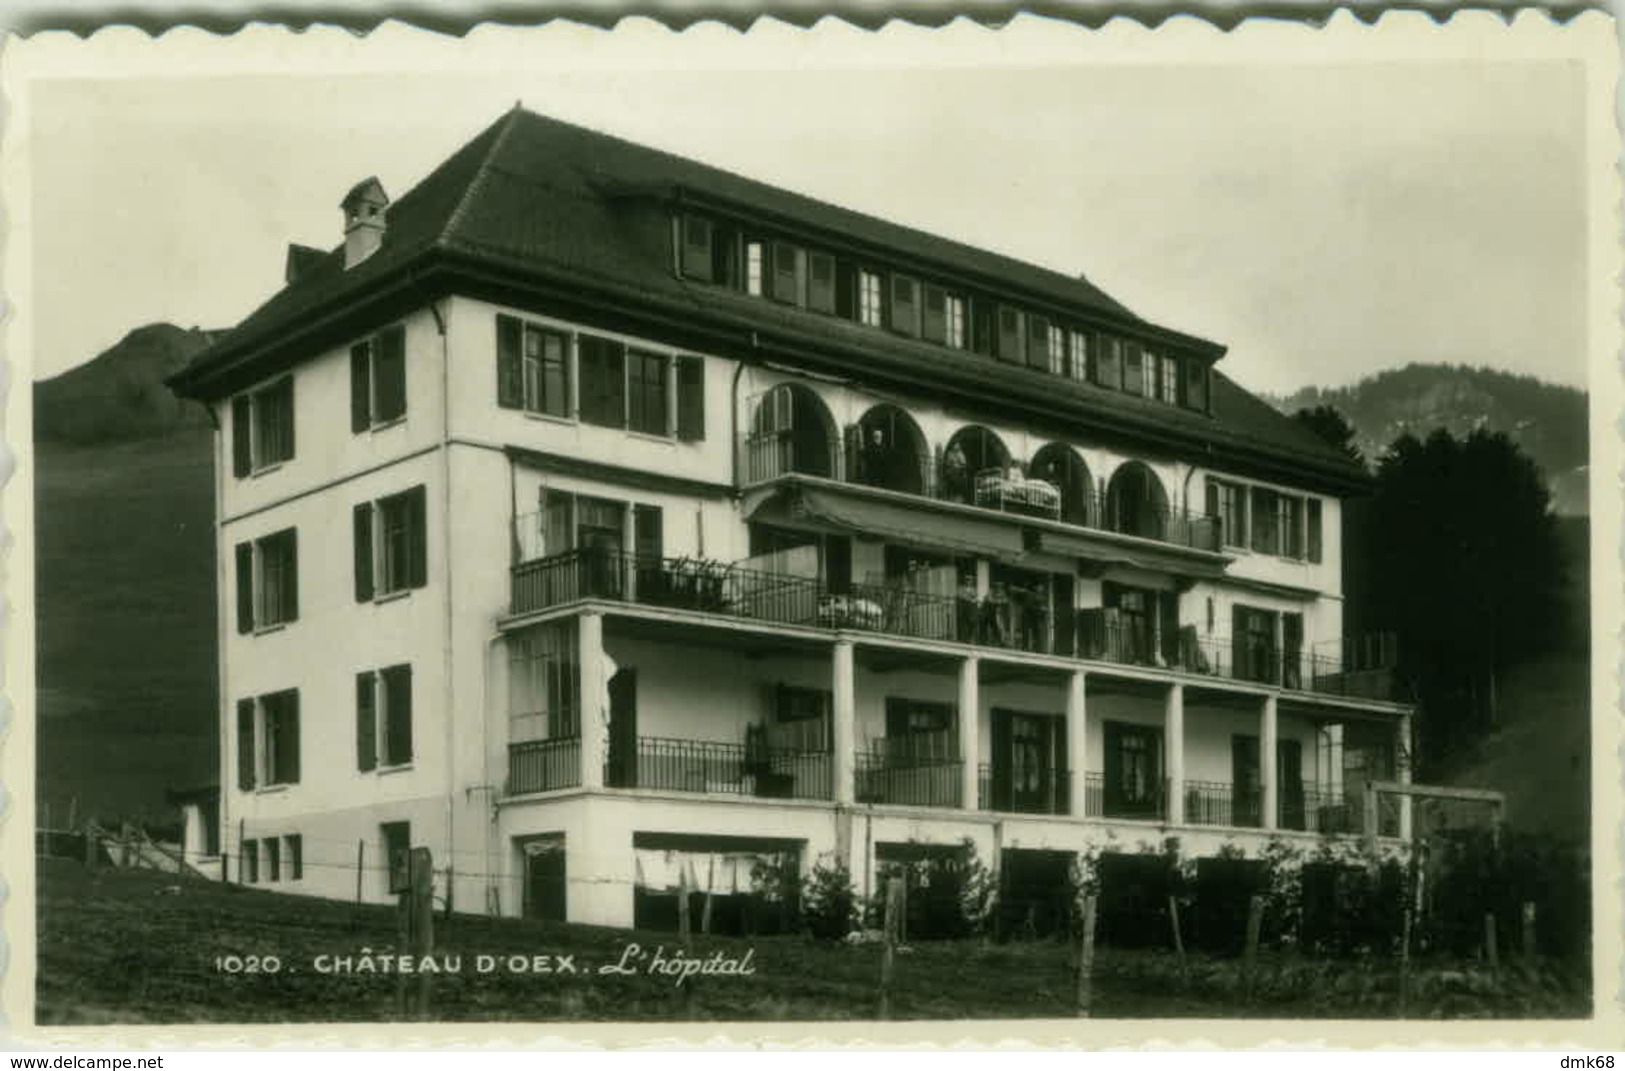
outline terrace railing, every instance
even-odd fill
[[[1083,775],[1085,798],[1085,816],[1092,817],[1142,819],[1165,819],[1167,815],[1167,782],[1160,780],[1131,792],[1126,786],[1109,786],[1102,772],[1090,771]]]
[[[827,752],[806,752],[763,749],[734,743],[658,737],[638,737],[634,766],[611,754],[605,761],[605,785],[614,788],[639,788],[771,798],[826,800],[832,798],[832,756]]]
[[[517,742],[509,745],[507,793],[511,795],[548,791],[580,786],[581,780],[580,740],[576,737]]]
[[[957,759],[919,758],[889,755],[883,750],[858,750],[855,763],[856,793],[857,802],[932,807],[956,808],[961,806],[963,762]]]
[[[978,810],[1053,815],[1071,814],[1071,771],[1051,767],[1023,770],[1007,769],[984,763],[978,766]]]
[[[1188,780],[1183,784],[1185,821],[1190,824],[1244,827],[1258,827],[1262,825],[1262,800],[1260,791],[1235,786],[1229,783]]]

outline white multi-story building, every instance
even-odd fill
[[[1360,467],[1217,372],[1223,347],[1140,319],[1090,284],[516,109],[393,203],[372,179],[344,198],[344,243],[330,252],[291,247],[283,289],[172,381],[218,415],[222,849],[237,879],[325,895],[384,898],[395,849],[428,846],[453,907],[622,925],[690,859],[707,858],[704,887],[742,888],[751,858],[840,859],[868,892],[879,860],[970,840],[991,861],[1177,838],[1181,854],[1362,832],[1356,793],[1368,779],[1403,779],[1410,708],[1385,696],[1382,646],[1344,642],[1340,558],[1341,498],[1365,489]],[[1403,806],[1378,833],[1408,837]]]

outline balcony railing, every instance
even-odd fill
[[[978,768],[978,809],[983,810],[1016,813],[1066,815],[1071,813],[1071,774],[1068,770],[1050,767],[1022,769],[1008,768],[994,764],[980,764]]]
[[[514,795],[575,787],[580,786],[580,742],[577,736],[557,739],[525,741],[509,744],[509,769],[507,783],[507,794]]]
[[[1028,476],[1022,465],[1012,464],[972,471],[903,449],[848,448],[842,443],[812,444],[792,441],[787,436],[753,434],[740,437],[741,479],[748,485],[794,474],[817,476],[929,498],[1135,536],[1212,552],[1221,550],[1220,518],[1202,512],[1158,507],[1142,503],[1124,505],[1090,487],[1065,488],[1052,481]]]
[[[1067,621],[1057,621],[1043,592],[998,588],[981,599],[918,592],[900,585],[848,584],[838,590],[820,579],[695,558],[653,558],[613,552],[578,550],[518,564],[512,568],[512,613],[534,612],[585,598],[613,600],[794,626],[857,630],[1173,670],[1323,694],[1378,699],[1391,697],[1391,671],[1359,661],[1351,671],[1341,652],[1330,655],[1310,650],[1283,652],[1267,645],[1200,636],[1193,625],[1170,631],[1156,628],[1149,618],[1131,619],[1097,606],[1069,613]]]
[[[963,762],[959,760],[888,755],[884,750],[858,750],[855,764],[857,802],[951,808],[961,807]]]
[[[639,737],[635,756],[624,757],[612,753],[605,759],[605,786],[615,788],[641,788],[769,798],[824,800],[832,798],[832,765],[830,753],[762,749],[734,743],[655,737]]]
[[[1217,825],[1249,828],[1262,826],[1262,799],[1259,791],[1234,786],[1228,783],[1187,780],[1183,785],[1185,823],[1196,825]]]
[[[1085,816],[1093,817],[1157,820],[1167,818],[1167,785],[1165,780],[1157,780],[1147,784],[1131,787],[1124,785],[1109,786],[1102,772],[1091,771],[1084,774]]]

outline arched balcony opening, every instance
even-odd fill
[[[1059,497],[1059,515],[1062,520],[1080,526],[1093,523],[1095,518],[1093,486],[1091,474],[1083,460],[1072,447],[1061,443],[1049,443],[1034,455],[1028,471],[1030,480],[1042,481],[1054,487]]]
[[[745,446],[745,479],[747,483],[769,479],[792,472],[829,478],[835,474],[835,424],[827,408],[816,393],[801,384],[787,383],[778,385],[761,395],[755,406]]]
[[[907,412],[895,405],[881,404],[870,408],[848,431],[847,462],[847,479],[852,482],[918,495],[926,492],[929,454],[922,431]]]
[[[1109,481],[1106,498],[1106,525],[1113,531],[1154,539],[1166,539],[1168,530],[1169,510],[1167,495],[1155,473],[1141,461],[1130,461],[1120,466]]]
[[[980,505],[985,504],[981,490],[1010,475],[1011,462],[1009,451],[997,435],[985,427],[973,425],[960,429],[949,441],[943,455],[941,467],[941,492],[943,497],[951,501]]]

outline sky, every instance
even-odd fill
[[[89,360],[141,323],[228,328],[280,287],[287,242],[330,247],[341,241],[340,197],[371,174],[396,197],[514,104],[678,153],[799,192],[1090,279],[1142,317],[1229,346],[1221,368],[1253,390],[1283,393],[1305,385],[1335,386],[1414,361],[1480,364],[1583,387],[1587,369],[1584,87],[1578,65],[1556,62],[1153,65],[1008,62],[973,68],[908,64],[839,70],[777,61],[764,48],[759,69],[632,68],[441,76],[376,74],[69,80],[35,88],[38,137],[32,166],[36,379]]]

